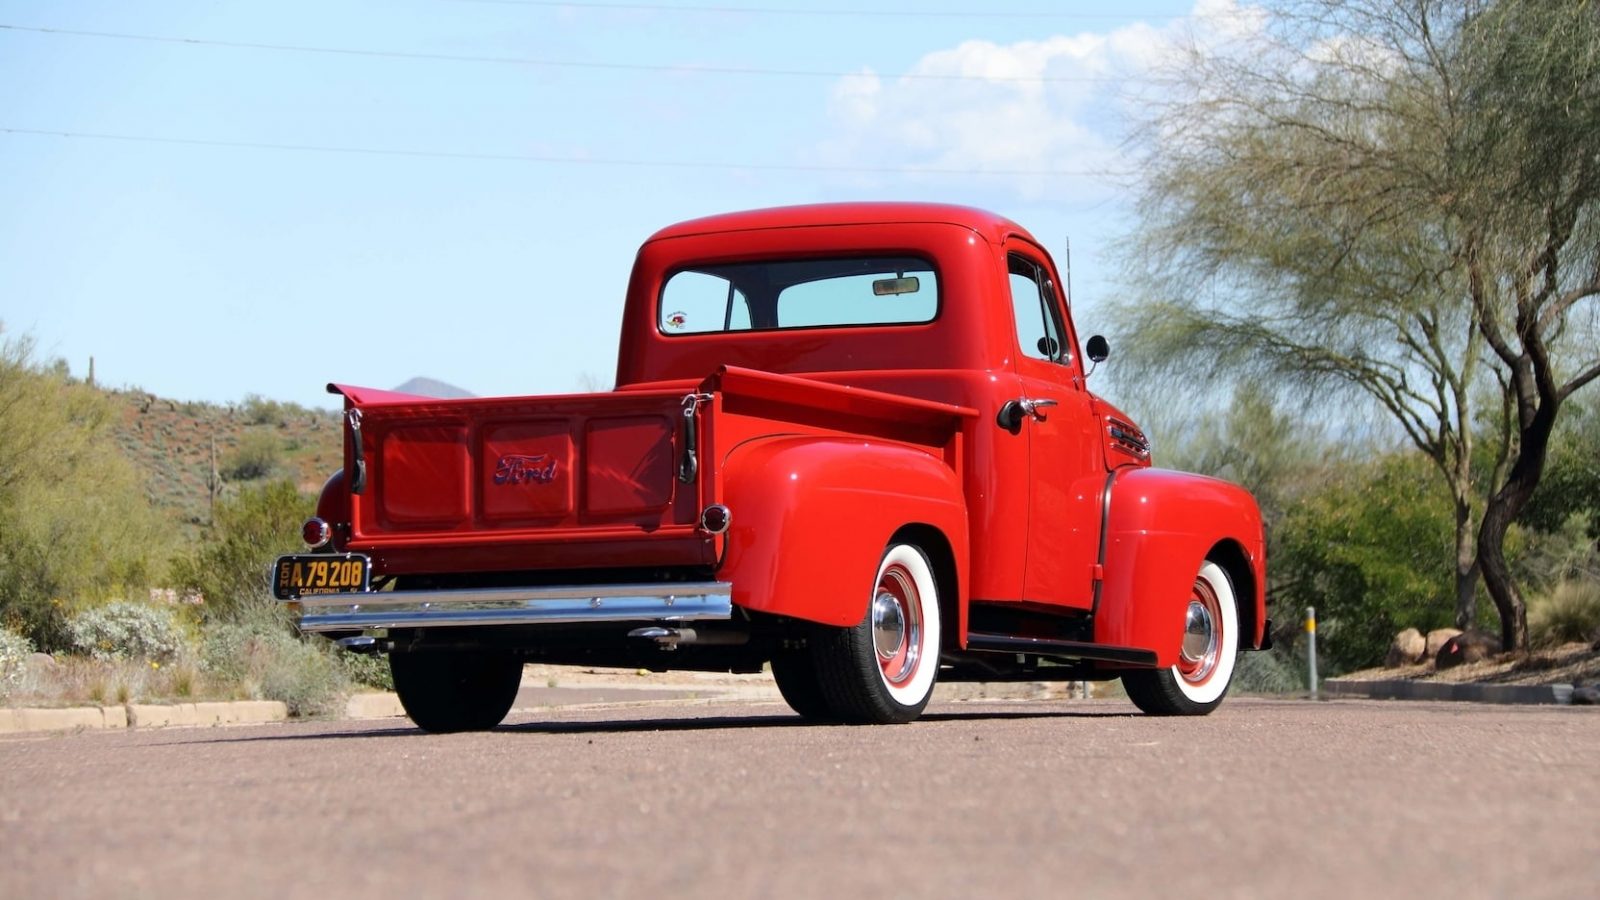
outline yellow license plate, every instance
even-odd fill
[[[275,562],[273,572],[274,595],[280,600],[289,600],[312,595],[363,592],[369,589],[370,561],[367,556],[356,554],[313,554],[280,557]]]

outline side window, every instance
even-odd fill
[[[1041,267],[1024,257],[1012,254],[1008,259],[1010,287],[1020,350],[1027,357],[1046,361],[1061,362],[1065,357],[1065,350],[1061,336],[1061,328],[1052,301],[1052,295]]]
[[[659,328],[664,333],[696,333],[747,330],[751,327],[749,311],[745,296],[728,280],[709,273],[683,271],[669,278],[661,300]]]

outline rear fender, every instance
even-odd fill
[[[332,527],[333,545],[336,549],[342,550],[350,535],[350,496],[345,475],[345,469],[340,468],[328,479],[321,490],[316,504],[316,515]]]
[[[1237,485],[1201,476],[1158,469],[1120,469],[1111,489],[1102,592],[1095,618],[1095,639],[1099,643],[1155,650],[1161,668],[1175,664],[1181,642],[1185,610],[1196,575],[1208,557],[1222,565],[1231,578],[1239,608],[1241,650],[1260,646],[1265,621],[1264,532],[1258,507],[1249,493]]]
[[[956,577],[942,603],[964,610],[959,595],[967,567],[968,534],[964,499],[958,476],[938,458],[903,445],[830,437],[780,437],[747,442],[731,451],[722,470],[724,500],[732,513],[725,558],[718,577],[733,584],[733,604],[751,610],[838,626],[853,626],[863,619],[871,592],[871,583],[889,541],[907,525],[924,525],[939,531],[948,542]]]

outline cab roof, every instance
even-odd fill
[[[948,224],[970,228],[993,243],[1000,243],[1008,235],[1015,234],[1034,240],[1026,230],[1009,219],[980,209],[950,204],[910,202],[847,202],[778,207],[728,213],[690,220],[666,227],[652,235],[650,240],[741,231],[844,225],[913,223]]]

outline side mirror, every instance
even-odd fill
[[[1109,356],[1109,346],[1107,341],[1102,335],[1093,335],[1086,343],[1086,354],[1091,361],[1097,364],[1106,360]]]

